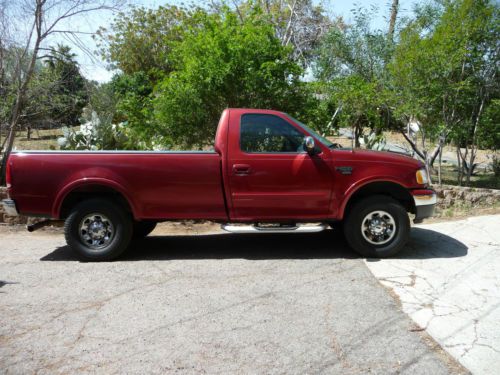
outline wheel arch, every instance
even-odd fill
[[[136,208],[133,202],[127,194],[124,188],[119,184],[113,181],[102,179],[84,179],[72,183],[59,192],[55,200],[52,211],[52,216],[56,218],[63,219],[67,217],[74,206],[85,199],[96,198],[105,198],[109,199],[123,207],[126,211],[130,212],[134,218],[138,217]]]
[[[357,187],[347,194],[341,205],[339,219],[342,220],[349,211],[353,204],[364,198],[375,195],[383,195],[391,197],[401,203],[408,213],[415,213],[415,205],[413,197],[407,188],[397,182],[385,180],[378,180],[376,181],[371,181]]]

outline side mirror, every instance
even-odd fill
[[[315,150],[315,143],[314,138],[310,136],[306,136],[304,139],[304,148],[309,154],[313,154]]]

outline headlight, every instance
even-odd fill
[[[416,180],[418,184],[425,185],[429,183],[429,180],[427,172],[425,168],[421,168],[423,169],[419,169],[416,173]]]

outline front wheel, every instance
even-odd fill
[[[130,242],[132,234],[132,221],[130,216],[118,205],[110,201],[102,199],[90,199],[82,202],[74,208],[65,221],[64,231],[67,244],[84,260],[97,261],[102,261],[115,259],[123,253],[127,248]]]
[[[377,195],[363,199],[355,204],[347,214],[346,220],[344,224],[344,233],[347,241],[352,248],[363,256],[372,257],[388,257],[396,254],[403,248],[409,239],[410,223],[408,215],[404,207],[397,201],[389,197],[381,195]]]

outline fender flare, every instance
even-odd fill
[[[393,177],[377,177],[377,178],[358,181],[358,183],[351,185],[346,191],[339,207],[338,215],[338,219],[341,220],[344,218],[345,212],[346,207],[353,195],[361,189],[373,183],[390,183],[398,186],[407,191],[408,191],[408,187],[403,185]]]
[[[137,207],[131,197],[127,194],[126,190],[122,185],[115,181],[103,178],[93,177],[95,178],[84,178],[73,181],[63,187],[57,194],[53,204],[51,213],[53,218],[59,218],[62,205],[67,196],[76,189],[88,185],[98,185],[113,189],[114,190],[123,196],[129,205],[132,211],[134,218],[138,217],[138,211]]]

